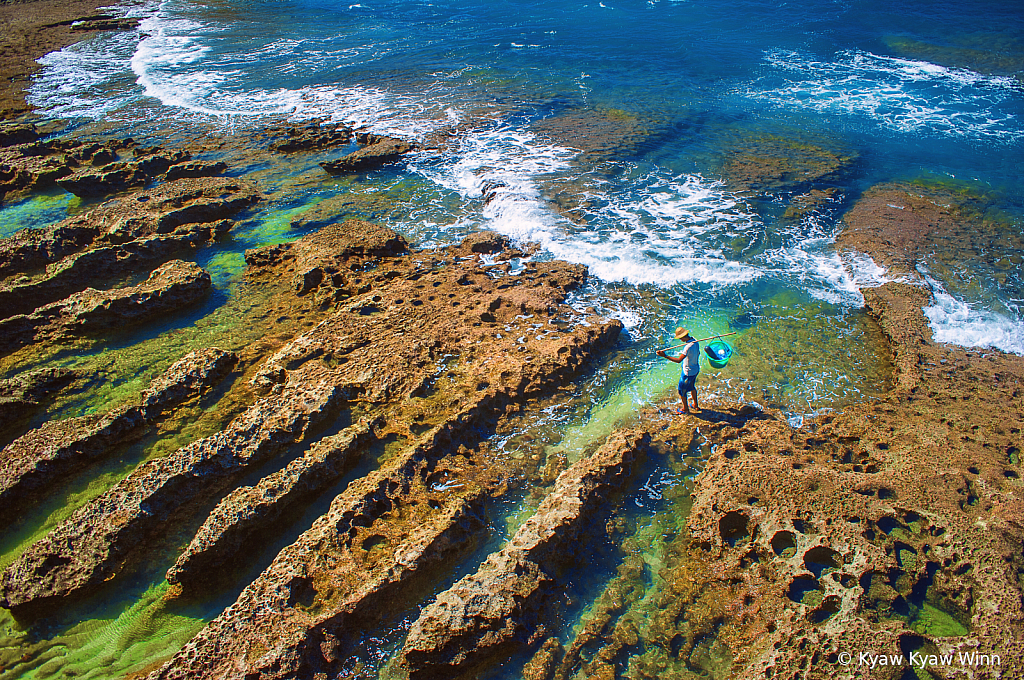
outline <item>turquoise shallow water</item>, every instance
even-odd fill
[[[126,134],[151,143],[204,129],[250,134],[269,123],[329,119],[428,142],[441,130],[455,131],[442,149],[429,142],[405,164],[343,180],[320,176],[312,156],[297,155],[294,164],[236,169],[256,177],[268,198],[238,224],[231,239],[195,254],[213,276],[218,291],[203,307],[118,337],[104,352],[62,353],[54,362],[105,371],[116,390],[85,390],[58,412],[63,417],[108,408],[194,345],[242,346],[255,331],[238,327],[244,249],[300,237],[290,218],[328,197],[349,194],[380,208],[379,218],[421,247],[448,243],[484,228],[541,245],[538,258],[558,257],[590,266],[592,282],[571,301],[621,319],[627,331],[615,353],[578,391],[572,405],[557,406],[491,443],[501,451],[549,439],[552,451],[579,455],[642,404],[660,399],[675,385],[679,369],[652,356],[679,323],[701,336],[738,330],[736,356],[726,369],[701,374],[702,398],[735,398],[781,407],[796,426],[812,415],[884,392],[885,358],[873,353],[876,330],[864,312],[858,286],[884,282],[890,275],[868,259],[839,255],[833,245],[839,218],[866,188],[881,182],[921,180],[984,194],[1017,235],[1021,232],[1024,197],[1020,159],[1024,150],[1024,14],[1014,2],[866,2],[580,1],[510,2],[165,2],[128,4],[112,11],[142,18],[139,30],[99,35],[44,58],[29,97],[43,115],[65,120],[80,133]],[[64,663],[88,677],[113,677],[173,651],[232,598],[181,611],[159,605],[161,567],[159,563],[114,597],[78,607],[49,631],[31,631],[31,644],[5,619],[1,643],[6,663],[36,644],[44,650],[18,674],[57,677]],[[928,313],[938,338],[1024,354],[1024,282],[1019,269],[996,270],[982,252],[977,262],[927,271],[937,301]],[[780,139],[854,158],[843,172],[818,184],[836,191],[828,203],[794,220],[785,216],[793,185],[748,194],[727,181],[726,162],[735,151],[759,151]],[[47,224],[82,208],[70,195],[55,193],[0,207],[0,236]],[[679,520],[681,510],[650,501],[651,523]],[[405,621],[380,634],[381,649],[400,641]],[[650,471],[651,480],[684,474],[673,466]],[[4,555],[37,527],[31,526],[3,544]],[[95,494],[86,479],[68,494]],[[482,200],[486,186],[500,187],[492,201]],[[309,515],[289,530],[292,537],[312,520]]]

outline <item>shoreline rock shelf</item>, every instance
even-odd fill
[[[0,452],[0,520],[11,520],[32,501],[36,500],[58,481],[104,456],[117,447],[138,439],[149,429],[155,419],[189,399],[200,395],[225,377],[237,360],[235,354],[216,348],[209,348],[188,354],[155,379],[135,404],[125,405],[102,415],[80,417],[62,421],[50,421],[19,438]]]
[[[195,303],[208,293],[212,286],[211,276],[194,263],[172,260],[153,271],[147,280],[135,286],[102,291],[88,288],[61,301],[45,305],[26,315],[16,315],[0,320],[0,351],[9,351],[44,339],[52,339],[97,332],[128,323],[137,323],[177,311]]]
[[[416,250],[392,229],[360,220],[334,221],[378,204],[341,194],[292,219],[298,230],[317,229],[297,241],[248,250],[243,288],[256,292],[247,320],[266,334],[235,354],[211,347],[184,356],[132,401],[105,414],[43,423],[0,451],[0,520],[44,496],[59,480],[147,433],[210,392],[233,370],[240,376],[217,393],[215,426],[183,437],[88,503],[13,560],[0,577],[0,603],[24,623],[127,581],[152,553],[171,584],[161,607],[196,602],[235,579],[250,547],[312,507],[330,506],[318,519],[287,529],[296,540],[265,560],[262,574],[230,591],[238,598],[160,667],[150,658],[149,678],[244,677],[330,677],[357,662],[363,633],[379,625],[401,629],[410,606],[424,605],[384,672],[412,678],[470,677],[512,658],[527,678],[829,675],[839,652],[858,646],[897,655],[911,649],[962,650],[1003,656],[1003,675],[1024,675],[1021,629],[1024,520],[1020,483],[1023,359],[993,351],[975,352],[935,343],[922,310],[931,300],[926,288],[897,281],[861,292],[894,361],[893,390],[883,397],[791,427],[782,413],[750,406],[707,404],[702,416],[681,420],[650,407],[567,470],[558,455],[512,456],[491,435],[512,430],[527,401],[547,397],[578,377],[617,341],[623,325],[568,304],[587,280],[587,268],[558,261],[533,261],[501,235],[481,231],[450,247]],[[25,230],[0,242],[0,331],[14,360],[75,334],[91,334],[180,307],[210,287],[209,274],[177,257],[228,232],[234,218],[261,198],[253,183],[229,178],[171,178],[217,171],[183,153],[136,149],[127,143],[67,146],[75,167],[44,166],[59,144],[39,141],[35,128],[5,128],[8,155],[28,160],[9,179],[11,195],[42,182],[73,184],[83,193],[122,190],[158,177],[165,183],[114,199],[46,229]],[[996,241],[978,214],[908,184],[871,188],[846,214],[838,247],[868,255],[913,282],[917,265],[963,241],[980,252]],[[829,184],[853,169],[857,158],[780,138],[743,141],[724,166],[744,191],[808,192],[791,206],[812,211],[841,204]],[[274,155],[364,145],[325,169],[351,173],[397,159],[413,146],[339,126],[308,125],[269,145]],[[561,630],[559,592],[568,559],[590,567],[591,532],[610,544],[618,565],[571,631]],[[631,469],[655,459],[675,476],[672,527],[632,528],[620,501],[639,484]],[[77,376],[50,367],[0,382],[0,406],[22,419]],[[551,480],[531,490],[540,507],[499,549],[481,557],[491,512],[517,484]],[[609,112],[585,131],[596,158],[614,148],[632,148],[654,134],[646,123]],[[155,269],[148,282],[102,291],[86,288],[94,282],[124,285],[128,273]],[[549,136],[572,134],[578,113],[548,123]],[[485,200],[504,188],[487,186]]]
[[[562,472],[534,515],[526,521],[502,549],[491,555],[475,573],[464,577],[423,609],[411,628],[399,658],[409,678],[463,677],[475,666],[500,656],[505,659],[544,635],[543,612],[546,600],[551,602],[552,564],[564,565],[576,552],[574,547],[583,532],[582,525],[611,491],[626,481],[634,458],[649,445],[650,435],[633,432],[619,432],[611,437],[598,451]]]

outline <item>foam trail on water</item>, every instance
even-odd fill
[[[926,281],[932,287],[933,301],[924,311],[936,341],[967,347],[981,347],[994,348],[1013,354],[1024,355],[1024,321],[967,303],[952,296],[937,281],[926,276]]]
[[[101,119],[137,98],[129,67],[129,61],[139,39],[138,31],[119,32],[103,40],[87,40],[48,54],[37,60],[44,68],[33,77],[32,84],[28,89],[26,99],[41,115],[59,118]]]
[[[809,108],[819,112],[865,116],[888,128],[902,132],[919,132],[1013,142],[1024,139],[1018,116],[1021,106],[1022,85],[1014,78],[987,76],[963,69],[948,68],[926,62],[882,56],[856,50],[839,52],[832,61],[819,61],[804,53],[784,50],[771,50],[765,53],[765,61],[772,70],[743,92],[746,96],[789,108]]]
[[[484,198],[483,225],[521,242],[536,242],[553,257],[587,265],[591,273],[604,281],[667,286],[683,283],[730,285],[747,282],[761,275],[756,268],[725,258],[715,241],[734,237],[761,226],[759,220],[723,191],[722,185],[697,176],[669,177],[656,171],[617,191],[607,184],[576,190],[598,206],[589,209],[585,226],[577,225],[555,213],[542,197],[538,181],[563,179],[577,151],[541,142],[532,132],[500,126],[469,133],[456,153],[459,158],[448,167],[412,166],[418,171],[468,198]]]
[[[809,240],[767,252],[764,257],[766,268],[773,268],[782,277],[788,280],[796,280],[814,297],[832,304],[862,307],[865,301],[860,289],[879,286],[891,280],[885,269],[877,264],[870,256],[858,253],[838,253],[834,251],[834,240],[829,237]]]

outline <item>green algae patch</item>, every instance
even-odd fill
[[[147,589],[120,612],[113,612],[109,618],[92,618],[72,624],[53,637],[29,643],[27,637],[34,637],[30,631],[21,630],[5,611],[0,620],[4,635],[0,645],[0,664],[24,678],[74,677],[87,679],[118,678],[153,667],[157,662],[173,655],[207,623],[207,619],[197,615],[185,614],[163,599],[169,588],[165,581]]]
[[[970,632],[952,616],[946,612],[930,604],[925,603],[914,618],[910,622],[910,626],[919,633],[933,637],[953,637],[966,635]]]
[[[6,238],[25,228],[42,228],[62,220],[69,216],[81,202],[77,197],[62,190],[57,189],[35,194],[21,201],[0,208],[0,238]]]

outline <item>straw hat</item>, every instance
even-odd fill
[[[680,340],[685,340],[690,339],[690,335],[688,330],[678,326],[675,330],[674,337]]]

